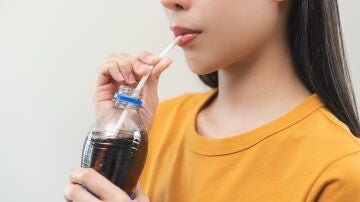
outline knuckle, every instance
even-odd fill
[[[113,53],[109,54],[107,58],[113,58],[116,57],[114,58],[119,57],[126,56],[129,54],[122,52],[120,53]]]
[[[105,63],[101,65],[99,71],[99,72],[103,72],[107,67],[108,69],[109,64],[107,63]]]
[[[125,53],[120,53],[116,54],[111,54],[105,59],[105,63],[107,63],[115,60],[116,61],[120,61],[125,59],[123,58],[127,58],[130,57],[129,54]]]
[[[116,56],[120,57],[129,57],[130,55],[126,53],[121,53]]]
[[[76,182],[80,184],[87,184],[87,183],[92,176],[92,174],[89,168],[80,168],[70,174],[70,179],[71,177],[72,181]]]
[[[65,198],[70,199],[74,198],[74,196],[76,196],[78,192],[78,188],[77,190],[74,185],[68,185],[64,188],[63,193],[65,197]]]
[[[102,73],[106,72],[111,69],[116,68],[116,64],[113,62],[110,62],[103,64],[100,69],[100,73]]]
[[[110,54],[106,57],[105,57],[104,61],[105,63],[110,61],[114,59],[112,58],[116,58],[116,54]]]
[[[109,63],[107,66],[108,70],[111,71],[115,70],[117,67],[116,63]]]
[[[116,62],[117,60],[117,64],[120,69],[128,70],[131,65],[130,61],[127,59],[117,59]],[[115,68],[117,68],[116,65]]]
[[[152,53],[146,50],[143,51],[142,51],[137,55],[141,56],[148,55]]]
[[[83,168],[85,169],[81,169],[81,171],[80,171],[78,176],[80,181],[83,182],[84,182],[92,176],[92,172],[91,169],[87,168]]]
[[[76,168],[72,168],[70,172],[70,177],[75,176],[77,172],[78,168],[79,167],[74,167]]]

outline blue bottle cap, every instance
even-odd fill
[[[137,106],[142,106],[142,102],[141,99],[129,96],[122,94],[121,94],[117,92],[116,94],[115,92],[114,98],[119,101],[124,102],[125,102],[133,104]]]

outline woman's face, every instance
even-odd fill
[[[200,30],[201,32],[195,39],[183,46],[182,46],[188,66],[194,73],[201,74],[206,74],[242,61],[256,53],[268,42],[281,32],[284,17],[282,8],[284,3],[280,0],[160,0],[165,9],[169,21],[170,27],[177,26],[188,28],[195,30]]]

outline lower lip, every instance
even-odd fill
[[[192,41],[199,35],[200,35],[200,33],[196,33],[194,34],[187,34],[182,36],[180,42],[179,41],[179,46],[185,46],[185,45],[190,43]]]

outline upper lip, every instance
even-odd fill
[[[190,34],[197,33],[201,33],[201,31],[200,30],[196,30],[184,27],[177,26],[173,26],[172,28],[171,26],[171,29],[173,32],[175,36],[176,37],[180,35]]]

